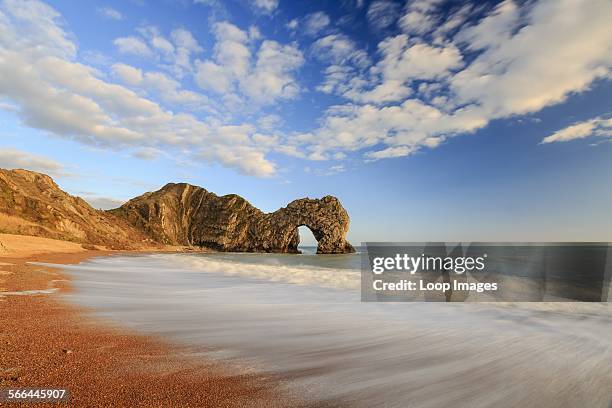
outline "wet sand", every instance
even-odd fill
[[[61,301],[57,293],[70,291],[70,282],[60,271],[45,267],[25,264],[30,261],[67,264],[76,263],[94,256],[112,256],[112,252],[85,250],[77,244],[31,237],[19,237],[0,234],[0,292],[42,291],[42,293],[25,295],[17,294],[0,296],[0,389],[31,388],[68,388],[71,398],[64,404],[74,407],[175,407],[270,407],[305,406],[297,398],[284,393],[281,379],[249,373],[243,369],[205,359],[198,354],[204,350],[172,346],[156,338],[136,334],[93,319],[87,311]],[[35,406],[58,406],[40,403]]]

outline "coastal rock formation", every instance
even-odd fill
[[[265,216],[268,224],[262,223],[267,227],[265,231],[288,232],[290,237],[288,241],[288,250],[282,252],[295,252],[299,243],[299,235],[297,227],[304,225],[310,229],[318,243],[317,253],[329,254],[346,253],[356,252],[351,244],[346,241],[350,220],[348,214],[336,197],[326,196],[320,199],[311,199],[307,198],[295,200],[285,207]]]
[[[355,251],[345,238],[349,227],[349,215],[335,197],[327,196],[321,199],[299,199],[272,213],[264,213],[236,194],[218,196],[200,187],[184,184],[168,184],[158,191],[147,193],[129,201],[119,208],[107,211],[93,209],[84,199],[66,194],[48,175],[24,170],[0,170],[0,233],[30,235],[71,241],[89,245],[98,245],[113,249],[136,249],[162,245],[198,247],[222,251],[298,253],[299,236],[298,227],[304,225],[310,228],[318,242],[318,253],[347,253]]]
[[[64,240],[116,249],[133,249],[150,246],[152,240],[120,218],[104,211],[94,209],[82,198],[72,196],[61,190],[50,176],[25,170],[8,170],[0,169],[0,232],[21,235],[29,235]]]
[[[272,213],[264,213],[236,194],[218,196],[202,188],[183,183],[178,184],[170,183],[158,191],[145,194],[129,201],[119,208],[110,212],[116,216],[124,219],[133,226],[158,242],[169,245],[197,246],[221,251],[298,253],[299,236],[298,227],[304,225],[310,228],[318,242],[317,253],[329,254],[354,252],[353,248],[345,239],[349,226],[349,216],[336,197],[329,196],[319,199],[299,199]]]

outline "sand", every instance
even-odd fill
[[[0,388],[68,388],[71,398],[63,405],[75,407],[255,407],[307,406],[284,391],[280,379],[247,373],[229,364],[208,360],[201,355],[202,350],[173,346],[155,338],[136,334],[93,319],[87,311],[63,302],[57,294],[70,289],[70,280],[57,269],[25,264],[29,261],[60,263],[77,263],[92,256],[112,256],[112,252],[83,249],[79,244],[42,238],[0,234],[0,292],[14,292],[0,297]],[[23,291],[42,291],[37,294],[23,295]],[[35,406],[57,405],[40,403]]]

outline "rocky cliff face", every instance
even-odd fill
[[[321,199],[302,199],[293,201],[286,207],[271,213],[264,213],[238,195],[218,196],[200,187],[182,183],[165,185],[161,190],[134,198],[118,209],[110,211],[113,215],[124,219],[130,224],[155,240],[165,244],[198,246],[223,251],[250,252],[274,252],[297,253],[299,241],[298,227],[304,225],[310,228],[318,242],[318,253],[350,253],[355,251],[345,238],[349,227],[349,216],[336,197],[328,196]]]
[[[124,220],[104,211],[95,210],[81,198],[71,196],[60,189],[48,175],[24,170],[8,170],[0,169],[0,232],[24,235],[31,235],[103,246],[115,249],[134,249],[150,245],[153,241]]]
[[[48,175],[22,170],[0,170],[0,232],[45,237],[103,246],[115,249],[136,249],[159,244],[185,246],[196,246],[224,251],[251,252],[276,252],[297,253],[299,241],[298,227],[304,225],[309,227],[318,241],[318,253],[343,253],[354,252],[353,247],[345,239],[349,226],[349,216],[336,197],[327,196],[321,199],[302,199],[293,201],[286,207],[269,214],[264,213],[238,195],[218,196],[202,188],[186,184],[169,184],[158,191],[145,194],[131,200],[118,209],[107,211],[95,210],[81,198],[72,196],[61,190]]]

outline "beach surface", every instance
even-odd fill
[[[77,244],[32,238],[1,235],[0,281],[0,389],[37,387],[70,389],[70,406],[291,407],[441,407],[587,407],[608,408],[612,399],[612,309],[608,303],[384,303],[366,303],[359,300],[359,254],[316,256],[312,250],[304,255],[208,253],[133,253],[85,250]]]
[[[269,407],[304,406],[297,399],[282,392],[282,385],[277,378],[247,372],[237,367],[203,358],[199,348],[172,346],[155,337],[139,335],[93,318],[87,309],[68,304],[59,295],[71,292],[71,285],[66,275],[54,268],[28,264],[28,262],[42,262],[58,264],[75,264],[87,259],[100,256],[113,256],[114,252],[84,249],[80,244],[35,237],[0,234],[0,366],[0,389],[47,388],[69,389],[70,396],[67,405],[76,407],[87,406],[121,407],[132,406],[230,407],[255,406]]]

